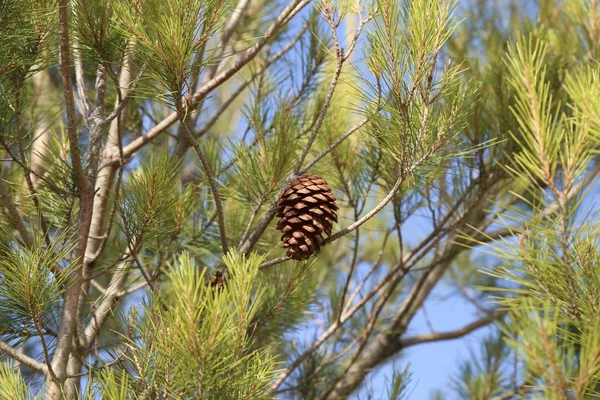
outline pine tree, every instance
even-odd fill
[[[599,226],[594,200],[600,138],[600,4],[593,0],[483,2],[472,0],[236,0],[0,0],[0,399],[279,399],[410,398],[415,385],[406,348],[460,338],[485,327],[489,335],[456,365],[449,387],[433,393],[432,398],[489,399],[527,398],[584,399],[600,397]],[[477,308],[478,318],[449,332],[414,332],[415,317],[444,286]],[[387,387],[371,387],[370,379],[386,372]]]

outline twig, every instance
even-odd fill
[[[278,264],[282,263],[286,261],[291,260],[291,257],[287,256],[283,256],[278,258],[264,262],[259,265],[259,269],[265,269]]]
[[[313,127],[309,138],[303,150],[294,167],[294,173],[298,175],[304,161],[310,150],[326,116],[338,82],[341,72],[344,60],[344,51],[340,48],[336,48],[336,66],[330,83],[328,92],[325,99],[316,122]]]
[[[365,118],[360,122],[343,135],[337,139],[330,145],[324,150],[316,156],[304,167],[299,171],[299,175],[305,173],[324,157],[332,151],[350,136],[368,123],[369,119]]]
[[[512,390],[507,392],[501,395],[491,398],[490,400],[507,400],[515,398],[520,395],[524,394],[528,392],[532,389],[530,385],[532,384],[530,383],[525,383]]]
[[[432,342],[460,338],[478,329],[488,325],[497,319],[499,313],[494,313],[490,316],[484,317],[456,330],[444,332],[440,332],[418,335],[398,340],[400,345],[403,348],[415,345]]]
[[[123,110],[129,103],[133,97],[132,92],[137,86],[139,80],[147,68],[147,64],[143,64],[141,68],[133,82],[130,88],[127,88],[127,93],[125,97],[119,100],[118,104],[112,112],[104,119],[103,123],[105,124],[109,123],[120,114]]]
[[[222,202],[220,192],[215,179],[210,165],[198,142],[190,130],[188,125],[185,120],[185,113],[188,112],[187,104],[183,107],[180,99],[178,102],[178,110],[181,126],[189,141],[201,162],[204,174],[207,179],[213,195],[216,210],[222,250],[225,256],[228,252],[228,247]]]
[[[403,174],[398,174],[400,175],[391,190],[381,202],[368,213],[358,220],[349,226],[337,232],[333,235],[329,237],[324,240],[323,245],[330,243],[338,239],[356,229],[374,216],[386,206],[392,199],[400,187],[403,181]]]

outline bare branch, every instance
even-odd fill
[[[353,231],[373,217],[387,205],[392,199],[400,187],[404,179],[401,173],[391,190],[381,202],[368,213],[355,222],[349,226],[335,233],[335,234],[324,240],[323,245],[330,243]]]
[[[129,269],[130,261],[122,261],[116,268],[108,287],[105,292],[101,297],[100,303],[96,309],[94,314],[84,331],[85,342],[83,344],[84,348],[88,348],[93,344],[110,314],[115,303],[122,295],[121,291],[126,279]]]
[[[484,317],[475,321],[456,330],[444,332],[429,333],[400,339],[399,344],[402,348],[425,343],[460,338],[474,331],[490,324],[497,319],[497,313],[492,314],[494,315]]]
[[[46,375],[48,374],[48,367],[44,364],[26,355],[22,352],[14,348],[5,342],[0,340],[0,349],[14,359],[23,364],[33,369]]]
[[[77,132],[75,116],[74,96],[71,76],[71,62],[70,45],[68,21],[68,1],[64,0],[59,0],[60,34],[60,70],[63,81],[63,87],[65,100],[66,104],[65,109],[67,117],[67,131],[69,142],[70,154],[79,190],[85,191],[88,186],[86,176],[83,170],[81,156],[79,148],[79,140]]]
[[[132,98],[132,91],[136,88],[137,84],[147,68],[147,64],[144,64],[141,68],[133,82],[127,82],[129,86],[126,89],[126,94],[121,101],[117,101],[117,105],[113,111],[104,120],[104,125],[112,121],[121,114]],[[130,77],[130,72],[123,72],[121,76],[125,76]],[[120,78],[120,82],[125,79]],[[129,79],[125,80],[129,81]]]
[[[278,258],[264,262],[259,265],[259,269],[265,269],[278,264],[279,264],[292,259],[288,256],[283,256]]]

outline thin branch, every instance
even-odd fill
[[[460,338],[472,332],[488,325],[495,321],[497,318],[497,313],[493,313],[493,315],[484,317],[453,331],[430,333],[404,338],[399,340],[399,344],[403,348],[409,347],[415,345],[426,343]]]
[[[79,190],[84,190],[88,187],[86,176],[83,169],[81,156],[79,148],[79,139],[76,126],[74,98],[71,70],[71,65],[70,44],[68,22],[69,15],[68,4],[68,0],[59,0],[60,34],[60,70],[63,82],[64,95],[66,104],[65,108],[67,119],[67,131],[72,162]]]
[[[20,351],[11,346],[5,342],[0,340],[0,350],[1,350],[19,362],[33,369],[46,375],[48,374],[48,368],[45,364],[38,361],[26,355]]]
[[[105,292],[101,297],[101,301],[89,323],[84,331],[85,342],[83,347],[88,348],[93,344],[110,314],[114,305],[121,295],[121,289],[128,273],[130,261],[122,261],[116,268],[108,287]]]
[[[217,213],[217,218],[219,229],[222,251],[225,256],[228,252],[228,246],[226,232],[223,209],[219,187],[218,187],[209,163],[197,140],[191,132],[187,123],[185,120],[185,114],[187,111],[187,104],[184,110],[181,104],[181,99],[178,102],[178,110],[181,126],[189,141],[201,162],[204,174],[207,179],[212,192]]]
[[[515,398],[528,392],[532,389],[531,385],[533,385],[530,383],[525,383],[512,390],[507,392],[501,395],[491,398],[490,400],[509,400]]]
[[[336,66],[330,83],[328,92],[325,99],[316,122],[313,127],[309,138],[303,150],[294,167],[294,173],[298,175],[304,161],[310,150],[326,116],[338,82],[344,61],[344,51],[340,48],[336,48]]]
[[[80,290],[82,286],[82,278],[83,264],[91,220],[93,198],[86,175],[83,169],[79,146],[79,140],[76,127],[73,90],[71,78],[71,64],[69,30],[69,17],[68,0],[59,0],[60,40],[60,69],[63,80],[67,119],[67,132],[69,141],[70,155],[78,186],[80,202],[79,241],[77,252],[79,266],[69,280],[69,287],[65,294],[61,322],[52,364],[54,370],[61,383],[66,377],[67,364],[73,344],[73,338],[77,321],[76,315],[79,301]],[[53,382],[53,384],[49,389],[54,395],[59,397],[60,393],[56,387],[57,382]]]
[[[291,257],[287,256],[284,256],[271,260],[263,262],[259,265],[259,269],[265,269],[278,264],[282,263],[286,261],[291,260]]]
[[[241,236],[237,249],[238,251],[242,244],[246,239],[257,216],[262,206],[267,199],[268,195],[270,192],[269,190],[259,201],[259,202],[254,209],[251,215]]]
[[[325,245],[332,242],[353,231],[373,217],[387,205],[392,199],[400,187],[403,181],[403,174],[400,175],[391,190],[381,202],[368,213],[358,220],[349,226],[337,232],[333,235],[329,237],[324,240],[323,245]]]
[[[478,243],[486,243],[498,240],[505,237],[513,236],[519,232],[519,230],[524,224],[518,226],[501,228],[493,232],[487,233],[480,231],[477,238]],[[590,185],[600,172],[600,162],[597,162],[592,169],[587,172],[584,178],[567,193],[567,200],[571,199],[582,191],[582,190]],[[544,209],[540,214],[535,217],[538,219],[543,219],[553,214],[559,210],[559,203],[556,201]]]
[[[376,270],[380,267],[386,245],[389,237],[395,228],[391,228],[385,234],[383,242],[379,251],[370,269],[355,289],[348,299],[344,306],[344,310],[351,306],[354,300],[358,295],[365,285],[370,277],[374,274]]]
[[[103,123],[105,124],[109,123],[119,115],[120,115],[123,110],[129,103],[133,97],[132,92],[136,87],[139,80],[147,68],[147,64],[144,64],[141,68],[133,82],[130,88],[127,88],[127,92],[126,96],[122,99],[111,113],[104,119]]]
[[[196,91],[199,83],[202,86],[212,79],[213,79],[226,57],[223,56],[230,40],[240,21],[242,16],[251,1],[247,0],[239,0],[223,31],[222,35],[214,53],[211,58],[214,62],[209,65],[206,72],[203,76],[201,81],[199,82],[199,76],[205,56],[206,43],[203,43],[201,50],[198,51],[192,67],[191,76],[192,82],[190,86],[192,93]],[[178,142],[174,154],[180,157],[186,152],[190,144],[185,134],[177,136]],[[204,98],[196,106],[186,122],[191,130],[195,126],[200,110],[203,106]],[[180,126],[180,133],[182,129]]]
[[[368,15],[365,19],[363,19],[361,14],[360,18],[359,25],[356,30],[352,40],[349,46],[348,47],[347,53],[344,58],[345,62],[352,54],[360,36],[364,27],[373,17],[372,15]]]
[[[337,139],[330,145],[324,150],[316,156],[303,168],[299,172],[300,175],[304,173],[314,166],[318,162],[324,157],[331,152],[344,141],[354,133],[360,129],[368,123],[368,118],[365,118],[343,135]]]

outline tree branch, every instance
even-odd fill
[[[204,174],[208,181],[215,203],[222,250],[225,256],[228,252],[228,246],[226,232],[223,209],[219,187],[218,187],[209,163],[197,140],[191,132],[187,123],[185,120],[185,114],[187,112],[187,105],[183,109],[181,99],[179,99],[177,109],[179,115],[181,126],[188,139],[201,162]]]
[[[79,228],[79,243],[77,251],[78,267],[69,278],[67,291],[65,293],[60,326],[55,350],[52,362],[52,367],[57,377],[59,382],[49,381],[48,389],[51,393],[52,398],[58,398],[62,391],[60,387],[66,378],[67,366],[68,361],[74,341],[74,337],[77,320],[76,316],[78,307],[80,291],[82,283],[83,264],[91,222],[93,199],[88,181],[83,169],[76,126],[73,89],[71,80],[69,26],[69,17],[68,0],[59,0],[60,42],[60,69],[63,81],[67,120],[67,132],[69,141],[70,155],[75,173],[79,193],[80,205]]]
[[[130,261],[123,261],[117,266],[109,284],[109,285],[101,299],[102,299],[91,319],[84,332],[85,343],[84,341],[83,346],[86,350],[93,344],[110,314],[114,305],[122,294],[122,288],[126,279],[129,268]]]
[[[474,331],[490,324],[497,319],[498,314],[494,313],[493,315],[484,317],[458,329],[453,331],[431,333],[413,336],[399,340],[399,347],[404,348],[416,345],[426,343],[460,338]]]
[[[344,50],[336,46],[336,67],[333,74],[326,97],[324,101],[317,119],[313,127],[309,138],[303,150],[294,167],[294,174],[298,175],[304,161],[313,144],[325,118],[335,91],[341,72],[344,61]]]
[[[33,369],[46,375],[48,374],[48,368],[45,364],[38,361],[28,356],[14,348],[5,342],[0,340],[0,349],[7,354],[17,361]]]

